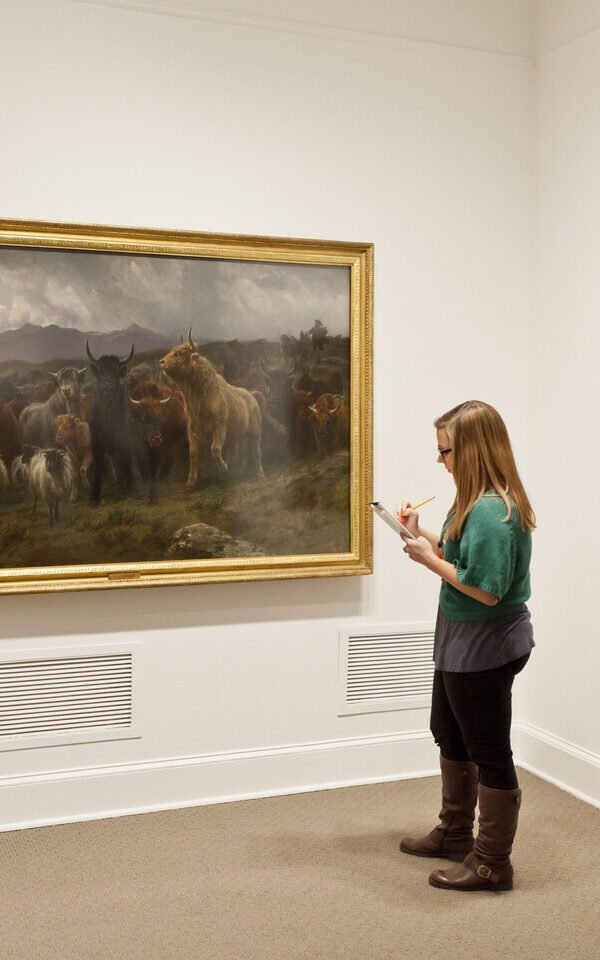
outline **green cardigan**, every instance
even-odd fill
[[[473,505],[467,517],[460,540],[445,539],[446,531],[452,520],[452,513],[444,523],[441,536],[444,559],[456,566],[459,583],[492,593],[500,599],[495,606],[488,606],[461,592],[446,581],[442,581],[440,593],[440,609],[450,620],[462,622],[493,619],[520,609],[531,594],[529,568],[532,549],[531,530],[521,530],[519,516],[511,497],[511,518],[505,523],[507,508],[502,498],[493,491],[489,491]]]

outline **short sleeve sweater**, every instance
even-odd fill
[[[531,594],[529,569],[532,549],[531,532],[521,530],[518,512],[511,498],[511,517],[505,521],[507,509],[503,499],[493,491],[488,491],[476,502],[466,518],[461,538],[457,540],[447,539],[446,532],[452,520],[453,513],[444,522],[441,538],[444,559],[456,566],[458,581],[466,586],[476,587],[499,597],[499,602],[493,606],[488,606],[463,593],[443,580],[440,592],[440,608],[449,620],[461,622],[491,620],[520,610]]]

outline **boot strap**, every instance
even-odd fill
[[[475,874],[483,879],[488,880],[494,883],[498,883],[500,879],[499,875],[493,871],[491,869],[488,865],[479,860],[471,853],[467,857],[463,863],[463,865],[471,870]]]

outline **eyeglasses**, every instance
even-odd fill
[[[438,447],[438,453],[443,459],[448,453],[452,452],[452,448],[442,449]]]

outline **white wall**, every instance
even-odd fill
[[[597,29],[600,22],[600,0],[536,0],[532,23],[532,46],[536,53],[539,65],[543,64],[548,53],[572,42],[576,43],[588,33]]]
[[[321,30],[329,36],[333,30],[361,34],[356,39],[362,43],[380,36],[496,52],[518,56],[533,56],[535,39],[535,7],[527,0],[413,0],[305,0],[300,3],[295,0],[79,0],[83,2],[97,3],[167,13],[173,16],[197,17],[205,21],[214,20],[229,23],[242,21],[259,29],[290,30],[309,33]]]
[[[52,0],[1,2],[4,85],[0,182],[2,216],[375,242],[375,491],[384,501],[437,495],[424,514],[432,529],[439,528],[453,494],[452,480],[436,462],[433,418],[465,398],[482,398],[498,407],[507,421],[526,486],[535,474],[528,452],[529,356],[533,206],[532,68],[528,3],[480,2],[477,32],[468,15],[472,3],[377,4],[378,16],[402,9],[410,42],[399,41],[404,19],[377,22],[378,36],[360,34],[365,18],[353,20],[351,34],[339,28],[341,4],[328,4],[330,26],[293,29],[285,15],[296,3],[257,4],[268,23],[231,18],[172,17],[122,6]],[[0,756],[5,824],[26,823],[272,790],[435,772],[437,758],[424,709],[342,718],[336,716],[338,627],[346,623],[434,620],[439,580],[408,560],[383,524],[375,529],[375,575],[368,577],[1,598],[0,649],[131,639],[142,640],[147,711],[141,740],[15,751]],[[529,691],[533,721],[544,698],[534,682]],[[540,518],[544,519],[544,487],[538,480]],[[401,375],[396,359],[402,351],[410,361]],[[545,636],[534,655],[548,657]],[[415,25],[414,7],[430,13]],[[591,431],[582,449],[593,457]],[[516,710],[526,708],[516,690]],[[540,713],[551,728],[556,717]],[[357,17],[368,5],[353,4]]]

